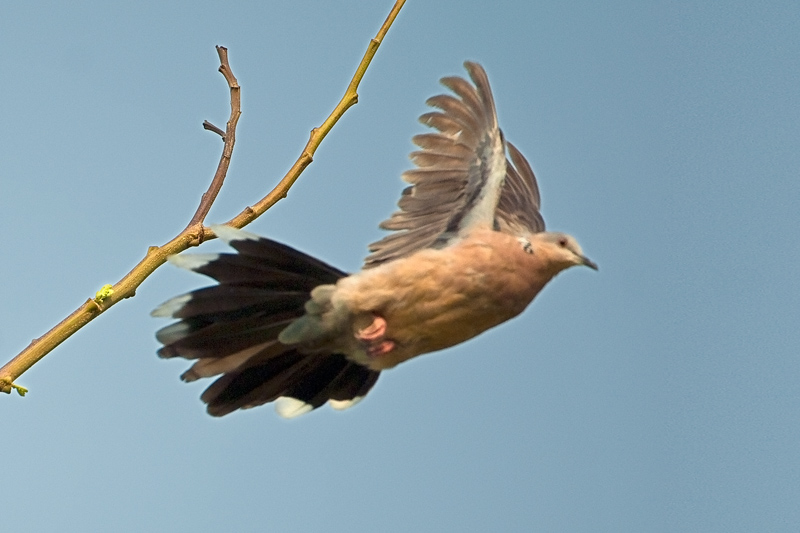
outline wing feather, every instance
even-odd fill
[[[457,77],[446,77],[440,81],[456,95],[440,95],[430,98],[426,103],[439,110],[423,114],[419,121],[439,132],[414,136],[413,141],[422,149],[410,155],[417,168],[403,173],[403,179],[413,185],[404,190],[398,205],[400,209],[380,226],[397,231],[370,245],[371,254],[365,259],[365,268],[373,267],[433,245],[444,236],[453,235],[475,225],[493,225],[495,211],[506,172],[503,139],[497,124],[496,112],[487,76],[480,65],[468,62],[464,64],[473,82]]]
[[[403,173],[401,178],[412,185],[404,189],[398,204],[399,210],[380,224],[381,228],[395,232],[368,246],[371,253],[365,260],[364,268],[370,268],[414,253],[424,248],[446,246],[475,226],[493,227],[515,235],[544,231],[544,223],[539,212],[539,192],[531,166],[513,145],[505,142],[499,128],[491,89],[484,69],[476,63],[466,62],[465,67],[472,81],[456,76],[442,78],[440,82],[454,93],[433,96],[426,103],[437,110],[420,115],[420,122],[438,131],[416,135],[411,139],[420,149],[409,156],[416,167]]]
[[[507,163],[507,174],[496,213],[497,226],[499,230],[511,234],[520,235],[545,231],[545,224],[540,211],[540,194],[534,173],[530,165],[524,157],[512,143],[508,142],[506,144],[510,159]]]

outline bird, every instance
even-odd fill
[[[413,136],[412,141],[420,149],[409,154],[415,167],[401,175],[409,184],[402,192],[397,211],[379,225],[391,233],[370,245],[361,270],[350,274],[286,245],[230,226],[210,226],[236,253],[173,255],[167,261],[217,280],[217,284],[170,299],[152,311],[153,316],[178,319],[156,332],[161,358],[181,357],[195,362],[181,377],[186,382],[218,376],[200,397],[212,417],[273,402],[278,415],[291,419],[327,404],[339,411],[360,402],[375,384],[381,373],[403,362],[462,343],[520,314],[551,279],[567,268],[580,265],[598,270],[571,235],[545,230],[536,178],[528,161],[501,131],[487,74],[480,64],[468,61],[463,64],[471,81],[453,75],[439,80],[450,92],[426,100],[434,110],[421,115],[420,122],[434,130]]]

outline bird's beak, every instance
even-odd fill
[[[585,256],[580,256],[581,261],[581,265],[582,264],[592,269],[597,271],[598,269],[598,265]]]

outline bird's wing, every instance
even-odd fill
[[[520,192],[530,192],[530,183],[506,164],[505,145],[498,123],[493,99],[487,76],[483,68],[476,63],[466,62],[465,67],[474,85],[459,77],[445,77],[440,81],[456,95],[439,95],[428,99],[427,104],[438,109],[421,116],[419,121],[439,131],[414,136],[412,141],[422,149],[409,155],[418,168],[404,172],[403,179],[412,184],[404,190],[398,204],[400,209],[379,226],[396,232],[370,245],[371,254],[365,260],[365,269],[402,257],[431,246],[446,246],[451,240],[470,228],[479,225],[494,226],[496,213],[507,172],[511,174],[510,189],[503,195],[515,196]],[[526,202],[512,198],[504,202],[508,209],[515,209]],[[503,212],[509,226],[520,222],[520,217]]]
[[[534,172],[525,158],[512,143],[508,142],[506,144],[510,158],[506,163],[507,171],[501,195],[496,212],[496,227],[503,232],[516,235],[524,235],[528,233],[536,233],[545,231],[545,224],[540,211],[540,196]]]

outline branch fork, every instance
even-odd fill
[[[14,383],[21,375],[73,334],[121,300],[134,296],[136,290],[146,278],[165,262],[168,256],[184,251],[216,236],[210,228],[204,226],[204,221],[223,184],[227,174],[234,148],[236,127],[241,114],[241,89],[229,63],[228,50],[218,45],[216,49],[220,60],[219,70],[229,86],[231,114],[224,130],[205,120],[203,128],[220,135],[224,143],[221,157],[210,185],[202,196],[198,207],[188,224],[176,237],[159,247],[151,246],[142,260],[117,283],[105,285],[91,298],[41,337],[35,339],[22,351],[0,369],[0,391],[9,394],[15,389],[22,397],[27,393],[27,389]],[[303,171],[312,161],[317,148],[333,127],[348,109],[358,102],[357,88],[383,39],[406,0],[397,0],[375,38],[371,41],[344,95],[333,111],[319,127],[312,129],[309,140],[294,164],[273,190],[252,206],[248,206],[225,224],[237,228],[242,228],[260,216],[285,196]]]

